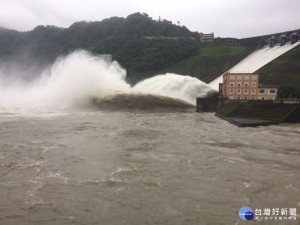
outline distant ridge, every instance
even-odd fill
[[[187,27],[174,24],[170,21],[166,20],[158,21],[153,19],[144,13],[134,13],[125,18],[119,17],[113,17],[99,21],[90,22],[84,21],[77,22],[73,24],[68,28],[62,28],[54,26],[38,26],[32,30],[27,32],[20,32],[0,27],[0,73],[11,74],[17,68],[22,70],[22,75],[25,80],[32,79],[36,76],[39,76],[41,71],[54,62],[59,56],[63,56],[78,49],[84,49],[96,54],[111,54],[113,59],[119,62],[127,71],[127,81],[133,84],[152,76],[167,72],[193,76],[203,80],[214,74],[218,74],[222,71],[242,58],[250,51],[258,46],[260,39],[266,35],[241,39],[229,38],[218,38],[215,42],[199,43],[200,32],[191,32]],[[150,37],[164,37],[162,38],[148,38]]]
[[[199,33],[190,31],[184,26],[175,25],[171,22],[166,20],[160,21],[155,21],[146,14],[135,13],[130,15],[126,18],[114,17],[97,22],[89,22],[83,21],[74,23],[68,28],[61,28],[53,26],[38,26],[31,31],[25,32],[20,32],[3,29],[1,29],[0,42],[0,61],[17,61],[20,66],[35,64],[43,67],[53,62],[58,56],[65,55],[77,49],[84,49],[92,52],[96,54],[111,54],[127,71],[129,80],[135,82],[150,76],[157,71],[198,53],[198,45]],[[192,37],[192,39],[150,40],[145,38],[150,36],[181,37]]]

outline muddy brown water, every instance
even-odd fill
[[[0,224],[2,225],[105,224],[113,225],[169,224],[207,225],[214,224],[253,224],[255,221],[242,221],[237,214],[243,205],[253,208],[296,208],[300,212],[300,124],[289,124],[252,128],[240,128],[220,119],[209,113],[205,114],[191,112],[183,113],[107,112],[92,111],[86,112],[34,113],[0,114]],[[275,222],[273,224],[299,224],[300,218],[298,213],[297,221]],[[256,224],[270,224],[266,220]]]

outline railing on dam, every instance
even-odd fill
[[[197,98],[196,101],[196,111],[199,112],[215,112],[220,108],[230,103],[239,103],[253,105],[293,105],[297,106],[296,105],[300,106],[300,100],[297,99],[295,100],[284,99],[274,100],[230,100],[224,97],[216,96],[212,96],[214,97],[202,98]]]
[[[258,104],[262,104],[266,105],[271,104],[300,104],[300,100],[288,100],[283,99],[279,100],[228,100],[228,102],[233,103],[241,103]]]

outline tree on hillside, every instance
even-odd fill
[[[134,80],[138,80],[142,77],[148,76],[163,68],[198,53],[198,43],[192,40],[180,40],[166,39],[170,37],[193,37],[197,36],[198,32],[190,32],[186,27],[173,24],[169,21],[156,21],[144,13],[134,13],[125,18],[114,17],[98,22],[91,22],[83,21],[74,23],[70,27],[65,29],[52,26],[38,26],[34,30],[27,32],[19,32],[0,29],[0,59],[10,59],[14,58],[22,61],[24,65],[28,64],[28,60],[37,62],[41,61],[51,63],[59,56],[67,54],[77,49],[85,49],[91,51],[96,54],[111,54],[114,59],[121,63],[121,65],[127,69],[129,79]],[[165,39],[157,40],[150,40],[145,37],[165,37]]]

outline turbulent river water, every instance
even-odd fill
[[[244,224],[237,213],[242,206],[248,206],[252,208],[271,208],[281,207],[300,208],[300,125],[284,124],[280,125],[254,128],[239,128],[217,118],[213,114],[189,113],[105,112],[91,110],[87,112],[81,112],[34,114],[0,114],[0,224],[21,224],[25,225],[40,224],[46,225],[59,224],[210,224]],[[281,224],[298,224],[299,221],[289,221]],[[263,221],[259,224],[270,224]]]
[[[300,124],[290,124],[251,128],[239,128],[208,113],[196,113],[193,105],[196,96],[205,96],[211,93],[209,86],[194,78],[172,74],[160,75],[142,82],[134,87],[130,87],[124,80],[125,72],[117,63],[82,52],[77,52],[57,61],[39,80],[29,84],[1,75],[0,84],[0,225],[60,225],[65,224],[86,225],[90,224],[111,225],[139,225],[143,224],[194,225],[244,224],[256,222],[260,224],[270,224],[268,220],[244,221],[239,217],[239,209],[245,205],[254,209],[292,208],[297,210],[297,221],[273,221],[272,224],[299,224],[300,216]]]

